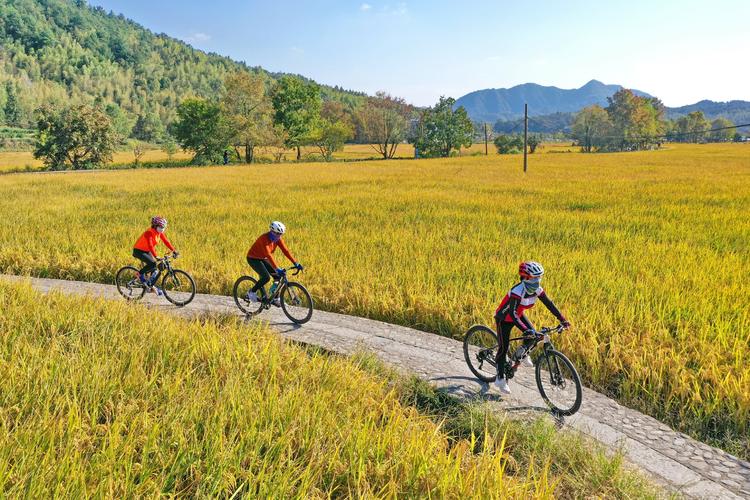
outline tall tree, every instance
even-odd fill
[[[710,135],[710,140],[714,142],[728,142],[733,139],[736,129],[732,128],[734,124],[731,120],[719,117],[711,122],[710,129],[713,130]],[[722,130],[715,130],[720,129]]]
[[[315,128],[321,108],[321,101],[320,90],[317,84],[310,82],[305,82],[300,78],[286,75],[282,77],[277,83],[273,90],[271,99],[274,111],[274,123],[281,126],[287,134],[286,146],[297,149],[297,160],[301,160],[301,146],[310,141],[311,135]]]
[[[17,95],[16,88],[12,81],[8,80],[5,84],[6,101],[4,108],[5,123],[10,126],[15,127],[20,125],[20,119],[21,113]]]
[[[707,141],[707,132],[710,128],[710,124],[701,111],[694,111],[685,116],[681,117],[676,121],[674,130],[676,139],[680,142],[689,142],[698,143]]]
[[[237,72],[229,75],[225,80],[225,90],[221,102],[221,108],[233,131],[231,141],[237,151],[239,157],[244,157],[245,163],[253,162],[255,148],[272,142],[269,138],[273,124],[272,108],[270,100],[267,95],[265,79],[259,74],[252,74],[245,72]],[[240,148],[244,149],[244,156],[239,153]]]
[[[172,127],[172,132],[182,148],[194,152],[193,164],[219,163],[223,153],[229,145],[232,134],[232,131],[222,116],[220,106],[207,100],[196,98],[190,98],[180,103],[177,110],[178,118]]]
[[[612,133],[612,124],[606,111],[598,105],[594,105],[583,109],[576,115],[572,127],[572,136],[582,148],[583,152],[591,152],[597,149],[601,149],[606,145],[608,138]]]
[[[422,114],[417,132],[412,140],[422,156],[449,156],[453,150],[458,150],[462,147],[468,147],[472,144],[473,130],[473,125],[465,109],[461,106],[454,110],[455,99],[441,96],[437,104]]]
[[[393,158],[396,152],[397,147],[406,137],[408,126],[408,118],[411,112],[411,108],[403,99],[394,97],[384,92],[377,92],[375,97],[370,97],[357,114],[357,120],[360,131],[360,140],[371,144],[374,149],[385,159]]]
[[[89,169],[103,164],[112,160],[112,155],[117,139],[109,118],[100,108],[83,105],[78,105],[59,110],[49,106],[42,107],[38,111],[37,130],[34,157],[42,160],[49,170],[59,170],[68,168],[77,169]]]
[[[658,99],[641,97],[636,95],[629,89],[621,89],[608,99],[608,106],[606,110],[611,121],[614,135],[620,137],[619,141],[612,143],[614,147],[621,149],[641,149],[655,143],[663,132],[664,128],[662,121],[664,112],[664,107]]]

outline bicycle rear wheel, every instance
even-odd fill
[[[192,277],[185,271],[175,269],[170,273],[166,273],[162,280],[162,289],[168,301],[177,306],[184,306],[191,302],[195,296],[196,292],[196,286]]]
[[[251,301],[247,295],[257,283],[257,280],[249,276],[241,276],[235,283],[233,289],[233,295],[235,302],[240,310],[245,314],[250,316],[254,316],[261,312],[263,308],[263,303],[256,301]]]
[[[118,270],[116,277],[116,286],[118,291],[126,300],[131,301],[142,299],[146,291],[146,285],[141,283],[139,279],[139,270],[131,266],[125,266]]]
[[[467,364],[476,377],[483,381],[488,383],[495,380],[497,373],[496,363],[495,360],[499,346],[497,336],[493,330],[483,325],[474,325],[466,332],[463,344],[464,356]]]
[[[571,362],[562,353],[548,348],[536,360],[536,380],[538,388],[543,399],[553,412],[562,416],[572,415],[579,410],[582,402],[582,387],[579,375]]]
[[[310,320],[313,312],[313,302],[311,296],[304,286],[296,282],[287,282],[280,295],[282,309],[287,317],[293,322],[297,324],[303,324]]]

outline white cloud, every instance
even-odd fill
[[[189,42],[206,42],[212,39],[211,35],[201,32],[196,32],[187,37],[186,40]]]
[[[363,11],[368,11],[372,9],[372,5],[371,5],[367,3],[362,3],[360,7],[360,10]]]

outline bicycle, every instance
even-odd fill
[[[256,286],[257,280],[253,277],[245,275],[238,278],[233,287],[233,295],[235,302],[240,310],[249,317],[255,316],[274,305],[274,301],[278,300],[285,315],[293,322],[297,324],[303,324],[310,320],[313,312],[313,301],[308,291],[302,284],[289,280],[286,271],[279,276],[279,282],[271,297],[266,297],[265,290],[262,290],[264,298],[259,301],[251,301],[247,294]],[[295,268],[294,276],[298,275],[301,271],[295,267],[285,268],[287,272]]]
[[[508,381],[513,377],[524,355],[531,355],[531,351],[542,341],[543,349],[534,362],[536,383],[542,398],[554,413],[559,416],[571,416],[579,410],[582,402],[582,387],[579,375],[571,361],[564,354],[554,349],[549,333],[560,333],[566,328],[560,325],[556,327],[544,327],[535,335],[523,336],[511,338],[509,345],[510,361],[506,360],[504,372]],[[464,357],[470,369],[480,380],[489,383],[496,379],[497,373],[496,355],[499,347],[497,333],[483,325],[474,325],[466,333],[463,344]],[[514,350],[512,344],[533,339],[534,344],[527,347],[522,344]]]
[[[147,282],[151,282],[152,278],[154,283],[158,280],[159,274],[163,273],[161,284],[161,288],[166,299],[173,304],[180,307],[187,305],[194,299],[196,292],[196,286],[192,277],[185,271],[173,268],[171,261],[178,257],[166,255],[158,260],[158,267],[151,275]],[[128,301],[136,301],[142,298],[151,286],[140,281],[138,269],[132,266],[124,266],[117,271],[116,278],[117,291]]]

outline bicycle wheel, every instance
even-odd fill
[[[543,399],[555,414],[565,416],[573,415],[580,409],[582,398],[582,387],[579,375],[571,362],[560,352],[550,349],[544,351],[536,360],[536,380],[538,388]]]
[[[240,310],[246,315],[253,316],[261,312],[263,306],[262,302],[252,301],[246,296],[257,283],[256,279],[249,276],[241,276],[235,283],[233,289],[233,295],[235,302]]]
[[[313,312],[313,302],[311,296],[304,286],[296,282],[287,282],[281,293],[281,306],[286,316],[293,322],[297,324],[303,324],[310,320]]]
[[[119,293],[127,300],[131,301],[141,299],[144,295],[146,291],[146,286],[139,281],[139,270],[131,266],[125,266],[118,270],[116,277],[116,286]]]
[[[483,381],[488,383],[495,380],[497,373],[495,358],[499,347],[497,337],[493,330],[483,325],[474,325],[466,332],[463,344],[463,349],[466,362],[476,377]]]
[[[170,273],[166,273],[162,280],[162,289],[168,301],[177,306],[185,306],[193,300],[196,292],[196,286],[192,277],[185,271],[175,269]]]

